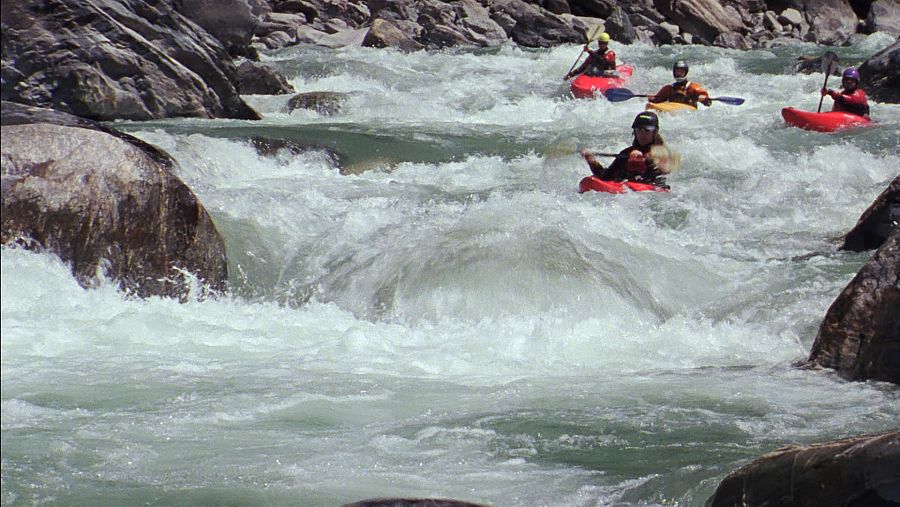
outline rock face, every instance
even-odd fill
[[[729,475],[721,482],[713,496],[705,503],[706,507],[779,506],[816,506],[837,505],[851,507],[866,507],[896,505],[900,500],[900,477],[896,474],[900,467],[900,429],[889,432],[845,439],[827,443],[788,447],[764,455]]]
[[[828,310],[815,339],[807,364],[811,366],[820,366],[837,370],[840,375],[850,380],[881,380],[900,384],[900,298],[900,228],[895,227],[884,243],[838,297]]]
[[[122,289],[140,296],[158,295],[184,298],[191,287],[180,270],[192,273],[214,291],[224,291],[227,273],[224,243],[208,214],[187,186],[171,173],[174,161],[163,152],[132,137],[66,114],[3,102],[2,147],[2,226],[0,240],[3,244],[16,243],[29,249],[54,252],[70,265],[75,278],[84,286],[95,285],[98,269],[119,283]]]
[[[259,115],[242,101],[234,85],[235,69],[230,57],[220,42],[178,12],[165,0],[46,0],[39,2],[3,2],[2,31],[2,99],[42,107],[46,107],[97,120],[125,119],[146,120],[178,116],[259,119]]]
[[[878,31],[899,35],[896,0],[857,1],[853,0],[792,0],[786,1],[736,0],[725,2],[714,0],[646,0],[627,2],[606,0],[268,0],[273,12],[303,17],[301,24],[290,29],[265,26],[255,34],[268,49],[319,39],[326,45],[335,42],[315,35],[370,28],[367,45],[379,47],[397,47],[403,50],[430,49],[452,46],[496,46],[508,41],[530,47],[545,47],[561,43],[581,43],[588,28],[602,23],[616,41],[627,44],[638,41],[654,44],[703,44],[742,49],[808,42],[831,45],[842,45],[859,31],[866,33]],[[299,39],[291,37],[292,31],[303,32]],[[287,36],[273,37],[272,33],[283,33]]]

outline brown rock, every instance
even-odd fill
[[[861,251],[875,249],[881,246],[895,228],[900,220],[900,174],[891,183],[875,200],[859,219],[856,225],[844,236],[842,250]]]
[[[881,380],[900,384],[900,298],[900,228],[894,228],[890,235],[829,308],[819,330],[806,365],[833,368],[842,376],[850,380]]]
[[[843,506],[850,507],[867,507],[895,505],[900,501],[900,477],[897,473],[900,468],[900,429],[883,433],[857,437],[824,443],[786,447],[764,455],[729,475],[721,482],[713,496],[706,501],[706,507],[743,507],[748,506],[791,507]]]

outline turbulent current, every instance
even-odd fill
[[[330,117],[310,110],[285,111],[289,96],[245,96],[264,120],[176,120],[112,125],[164,149],[178,161],[177,173],[202,200],[225,240],[229,261],[229,292],[222,297],[179,304],[169,299],[128,299],[109,281],[84,290],[55,256],[2,249],[2,504],[119,505],[199,504],[332,506],[373,497],[440,497],[504,506],[702,505],[725,475],[773,448],[897,428],[899,395],[895,385],[843,382],[831,371],[799,371],[790,364],[807,356],[825,311],[872,253],[835,253],[833,239],[848,231],[900,168],[900,105],[871,103],[878,127],[828,135],[786,127],[778,113],[785,105],[815,111],[824,76],[792,73],[797,55],[820,55],[826,48],[806,46],[742,52],[708,47],[611,46],[636,69],[628,88],[650,94],[669,81],[674,60],[689,61],[691,77],[715,95],[746,98],[741,107],[718,103],[694,113],[661,117],[661,134],[683,158],[669,194],[577,194],[578,179],[590,172],[576,150],[617,151],[631,142],[630,124],[642,101],[573,100],[563,79],[580,47],[401,53],[393,50],[292,48],[263,56],[301,92],[330,91],[346,94],[342,109]],[[255,137],[293,140],[324,147],[301,154],[259,155],[249,141]],[[877,33],[849,48],[833,48],[844,65],[856,64],[894,41]]]

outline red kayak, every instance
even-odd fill
[[[577,76],[571,83],[571,91],[576,98],[592,98],[599,93],[604,93],[607,89],[623,87],[627,81],[632,75],[633,71],[633,67],[629,65],[621,65],[616,68],[618,76],[612,77],[594,76],[590,76],[583,74]]]
[[[822,132],[832,132],[843,129],[868,126],[872,124],[872,120],[865,117],[843,112],[823,112],[819,113],[800,110],[790,107],[782,108],[781,114],[787,124],[803,129]]]
[[[650,184],[630,181],[615,181],[603,180],[594,176],[587,176],[582,179],[579,184],[579,193],[583,193],[589,191],[593,191],[617,194],[626,193],[627,190],[638,192],[652,191],[657,192],[668,192],[668,189]]]

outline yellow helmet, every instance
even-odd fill
[[[610,36],[608,33],[604,32],[598,36],[597,40],[600,42],[609,42],[610,40]]]

